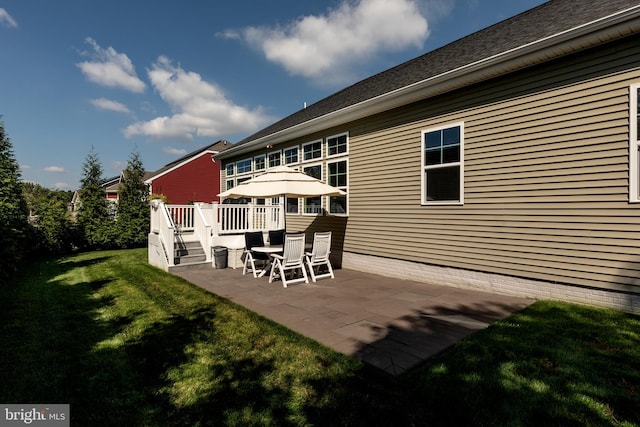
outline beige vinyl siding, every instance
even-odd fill
[[[350,125],[350,209],[344,251],[577,285],[638,291],[640,287],[640,212],[638,205],[628,204],[629,85],[640,81],[640,57],[635,39],[614,47],[607,47],[470,89],[426,101]],[[420,182],[421,130],[463,121],[465,127],[464,206],[420,206]]]
[[[629,204],[629,85],[640,82],[640,37],[635,37],[557,61],[404,107],[281,144],[275,149],[349,132],[349,217],[287,215],[287,229],[313,231],[331,229],[334,233],[334,247],[353,253],[522,277],[579,286],[640,292],[640,204]],[[421,131],[460,122],[464,122],[464,205],[421,206]],[[322,170],[326,178],[326,159]]]

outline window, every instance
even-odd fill
[[[298,154],[299,150],[297,146],[295,147],[288,148],[284,150],[284,161],[286,165],[291,164],[298,163]]]
[[[234,175],[234,163],[228,163],[225,168],[226,174],[226,176],[230,176]]]
[[[302,145],[303,157],[303,161],[307,161],[316,159],[320,159],[322,156],[322,140],[316,141]]]
[[[299,212],[299,199],[297,198],[286,198],[286,213],[289,214],[298,214]]]
[[[347,192],[348,178],[348,169],[346,160],[343,160],[334,162],[327,163],[327,183],[344,191]],[[343,195],[344,196],[329,196],[329,214],[342,214],[346,215],[348,213],[347,196]]]
[[[278,166],[282,165],[281,164],[281,153],[282,152],[278,151],[276,152],[272,152],[268,154],[268,167],[270,168]]]
[[[254,166],[256,171],[264,170],[266,167],[266,157],[263,153],[263,155],[255,156],[254,159]]]
[[[463,204],[463,123],[451,126],[422,131],[422,193],[422,204]]]
[[[630,86],[630,127],[629,176],[629,202],[640,202],[640,84]]]
[[[318,214],[322,213],[322,197],[318,196],[314,197],[306,197],[304,200],[304,214]],[[303,166],[303,172],[308,175],[317,179],[322,180],[322,164],[317,164],[313,165]]]
[[[234,180],[232,179],[228,180],[226,180],[226,190],[228,190],[234,187]]]
[[[251,159],[243,159],[245,160],[238,161],[236,164],[236,168],[237,174],[251,173],[252,169],[252,163]]]
[[[345,154],[348,152],[348,138],[346,133],[344,134],[338,135],[327,138],[327,157],[335,156]]]

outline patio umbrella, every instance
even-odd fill
[[[317,179],[286,166],[279,166],[268,170],[268,171],[252,179],[243,182],[228,190],[217,195],[220,197],[230,198],[247,197],[264,198],[285,196],[290,198],[301,197],[328,196],[347,195],[344,191],[324,183]]]

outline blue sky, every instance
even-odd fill
[[[203,0],[94,0],[5,0],[0,6],[0,113],[21,169],[22,178],[52,188],[71,190],[78,188],[84,162],[92,145],[98,154],[106,177],[118,175],[135,149],[140,153],[146,170],[153,171],[187,153],[221,139],[236,142],[271,123],[360,80],[540,4],[543,0],[279,0],[268,2],[237,0],[230,2]]]

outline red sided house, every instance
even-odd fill
[[[214,160],[214,156],[232,146],[230,142],[222,140],[192,152],[166,165],[157,171],[146,176],[145,183],[150,185],[151,194],[161,194],[165,196],[168,204],[179,205],[184,205],[196,202],[204,202],[209,203],[220,200],[217,195],[220,191],[220,164]]]

